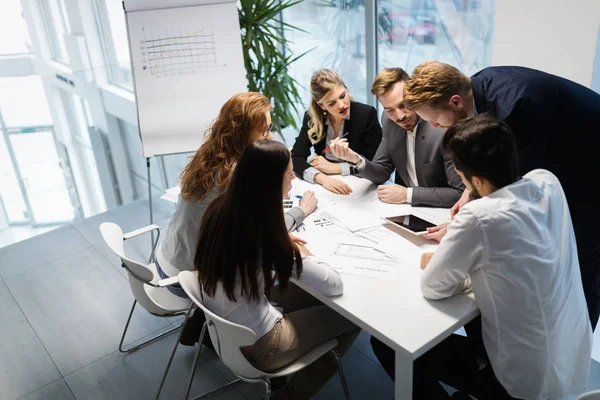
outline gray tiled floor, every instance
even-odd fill
[[[119,208],[83,221],[78,221],[34,238],[0,249],[0,400],[102,400],[149,399],[153,398],[177,334],[170,335],[130,354],[119,354],[117,346],[133,299],[126,276],[117,259],[105,245],[98,230],[99,223],[106,221],[117,222],[126,232],[148,224],[148,204],[142,201]],[[393,399],[393,385],[377,362],[369,343],[369,335],[363,332],[342,361],[353,400]],[[232,377],[213,352],[204,350],[192,389],[193,396],[217,387]],[[193,356],[193,348],[179,346],[161,399],[182,398]],[[155,318],[139,307],[133,317],[126,343],[137,341],[169,329],[181,319]],[[256,400],[262,398],[263,388],[258,385],[241,384],[210,397],[211,399]],[[337,374],[314,398],[320,400],[343,399],[343,394]],[[150,237],[145,236],[127,243],[127,250],[135,258],[146,258],[150,248]],[[155,222],[165,229],[173,208],[169,203],[157,202],[154,208]],[[600,364],[593,361],[590,377],[590,389],[600,387]],[[595,346],[594,355],[600,355],[600,346]]]

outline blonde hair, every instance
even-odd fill
[[[339,85],[346,87],[341,77],[336,71],[328,69],[321,69],[312,74],[310,85],[311,100],[309,108],[308,135],[310,141],[313,145],[321,141],[324,135],[324,128],[323,119],[326,113],[320,105],[324,98]]]
[[[200,201],[215,184],[220,190],[228,183],[235,165],[246,147],[251,143],[261,138],[264,131],[267,127],[266,112],[271,110],[269,99],[260,93],[252,92],[244,92],[233,96],[223,105],[216,119],[206,134],[206,139],[181,174],[181,195],[186,200]]]
[[[435,61],[427,61],[417,66],[404,88],[404,95],[403,100],[406,107],[412,111],[423,106],[438,107],[446,105],[450,97],[457,94],[463,96],[467,94],[471,87],[471,79],[465,75],[453,66]]]
[[[409,76],[403,69],[399,68],[386,68],[379,72],[373,82],[371,89],[371,93],[376,96],[380,96],[386,93],[397,83],[403,81],[405,82],[409,80]]]

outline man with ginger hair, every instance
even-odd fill
[[[408,203],[415,206],[450,207],[461,197],[464,187],[460,178],[455,172],[449,159],[443,155],[441,144],[445,129],[435,128],[424,122],[414,113],[407,110],[403,103],[403,88],[410,76],[400,68],[387,68],[378,73],[372,85],[371,93],[376,95],[384,110],[382,121],[383,138],[372,161],[365,159],[351,149],[345,139],[336,139],[332,141],[330,147],[333,155],[352,164],[350,170],[351,174],[368,179],[378,185],[378,196],[381,201],[387,203]],[[384,184],[395,170],[394,184]]]
[[[508,66],[486,68],[469,78],[453,66],[431,60],[417,66],[404,88],[404,105],[435,127],[450,127],[460,120],[479,114],[486,113],[506,123],[513,131],[519,155],[520,175],[538,168],[549,170],[558,177],[565,191],[574,226],[583,286],[592,327],[596,326],[600,309],[600,291],[597,287],[598,275],[600,267],[600,212],[599,201],[592,192],[597,182],[599,169],[594,161],[600,146],[600,95],[577,83],[544,72],[522,67]],[[469,200],[471,191],[465,190],[462,197],[451,210],[452,218]]]

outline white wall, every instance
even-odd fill
[[[538,69],[570,79],[589,87],[592,81],[592,74],[600,24],[600,0],[497,0],[492,61],[492,65],[520,65]]]

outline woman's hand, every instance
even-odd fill
[[[313,212],[317,208],[318,201],[313,191],[305,191],[299,203],[299,207],[304,213],[306,217]]]
[[[329,175],[334,174],[341,174],[341,167],[338,163],[334,163],[330,162],[322,156],[316,156],[309,162],[313,167],[322,172]]]
[[[298,245],[298,248],[303,257],[313,256],[313,254],[304,246],[306,245]]]
[[[291,240],[295,243],[302,256],[311,256],[313,255],[306,247],[307,242],[304,240],[295,236],[290,234],[290,236]]]
[[[291,234],[289,234],[291,240],[297,245],[304,245],[308,242],[298,237]]]
[[[450,210],[451,221],[453,219],[455,215],[459,212],[462,207],[470,201],[470,193],[469,189],[465,189],[461,197]]]
[[[427,228],[427,232],[425,236],[425,238],[433,240],[440,242],[447,232],[447,227],[449,223],[447,222],[431,228]]]
[[[326,189],[336,194],[347,195],[352,193],[352,189],[345,183],[337,179],[331,178],[323,174],[317,174],[315,177],[315,182],[321,185]]]

